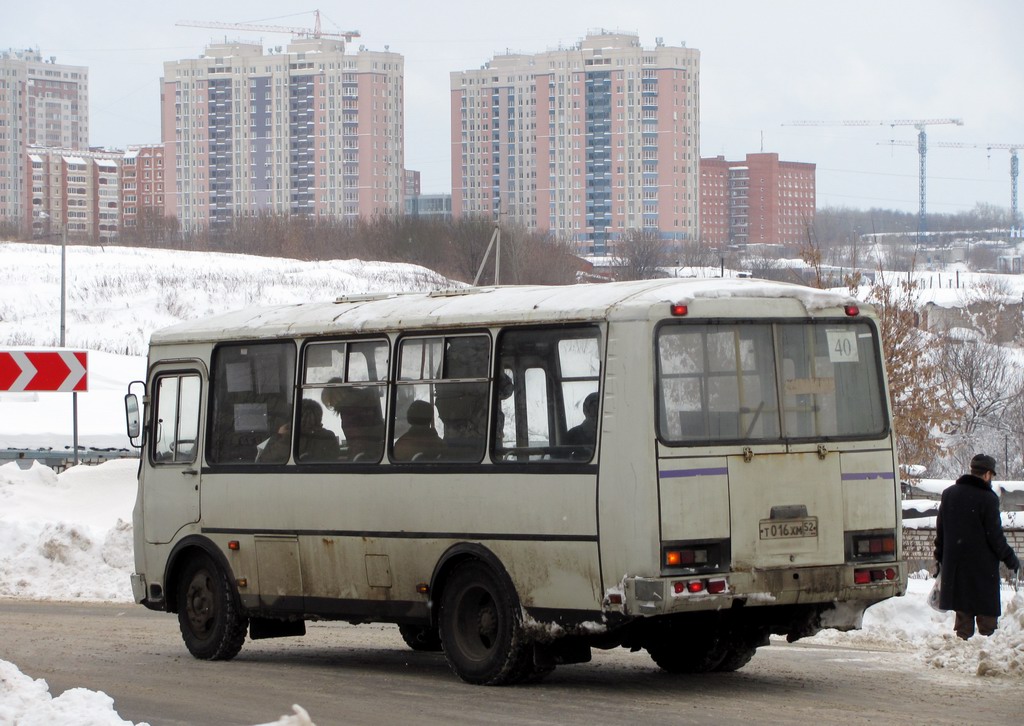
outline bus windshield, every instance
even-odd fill
[[[769,442],[782,440],[873,439],[887,435],[887,417],[875,329],[867,323],[844,320],[788,322],[737,322],[726,324],[701,324],[677,323],[662,325],[658,332],[658,354],[659,438],[669,444],[746,441]]]

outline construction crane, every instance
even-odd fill
[[[926,232],[926,166],[927,142],[926,127],[930,125],[942,125],[951,124],[963,126],[962,118],[941,118],[939,119],[909,119],[887,120],[819,121],[795,121],[782,125],[799,126],[822,126],[831,125],[854,126],[912,126],[918,130],[919,172],[919,206],[918,233]]]
[[[324,37],[335,38],[344,38],[347,42],[360,35],[359,31],[346,31],[335,33],[322,31],[321,26],[320,10],[314,10],[315,22],[313,28],[244,23],[228,23],[212,21],[192,21],[186,20],[177,22],[175,26],[209,28],[278,33],[289,33],[298,37],[307,37],[317,39]]]
[[[985,144],[975,143],[947,142],[935,142],[932,147],[952,148],[985,149],[990,152],[994,149],[1008,150],[1010,154],[1010,207],[1013,224],[1017,224],[1019,219],[1018,212],[1018,184],[1019,168],[1018,149],[1024,149],[1024,144],[990,143]],[[891,140],[887,142],[879,142],[879,145],[888,144],[886,145],[912,146],[913,142],[898,140]]]

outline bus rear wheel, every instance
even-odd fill
[[[533,648],[523,630],[517,599],[509,585],[490,568],[477,560],[458,565],[444,589],[439,619],[441,642],[449,666],[455,674],[468,683],[483,685],[502,685],[521,681],[533,674]]]
[[[645,647],[654,662],[662,669],[670,673],[681,674],[703,673],[715,670],[727,656],[727,651],[719,638],[711,636],[697,636],[687,639],[670,639]]]
[[[407,625],[399,625],[399,632],[405,643],[414,651],[429,652],[438,652],[442,650],[442,645],[439,633],[437,628],[427,626]]]
[[[188,650],[196,658],[206,660],[228,660],[237,655],[243,645],[249,620],[241,611],[235,591],[226,574],[207,554],[194,556],[186,565],[179,580],[177,598],[179,627]]]

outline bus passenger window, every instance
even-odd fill
[[[295,367],[295,348],[293,342],[281,343],[233,344],[220,346],[215,350],[213,363],[211,428],[207,458],[211,463],[240,463],[281,464],[288,461],[290,448],[290,425],[293,415],[293,398]]]
[[[487,432],[490,341],[486,335],[470,335],[450,336],[439,335],[427,337],[403,339],[400,344],[399,373],[396,391],[397,400],[403,405],[396,406],[393,430],[397,435],[393,456],[396,461],[405,461],[408,451],[404,445],[400,449],[398,444],[406,429],[412,429],[413,403],[421,401],[430,407],[431,418],[442,445],[433,460],[459,462],[479,462],[484,456]],[[423,438],[430,438],[426,431],[420,431]],[[427,409],[420,408],[426,421]]]
[[[302,381],[303,399],[320,408],[321,418],[319,423],[314,422],[315,413],[308,414],[308,430],[300,429],[297,442],[299,463],[335,461],[355,463],[376,463],[382,458],[385,440],[384,412],[386,405],[386,388],[390,356],[389,341],[377,339],[360,339],[353,341],[332,341],[311,343],[304,348]]]
[[[597,326],[574,327],[507,329],[499,339],[499,354],[508,384],[508,395],[500,399],[495,414],[497,424],[492,456],[498,462],[541,462],[590,461],[595,456],[597,447],[600,373],[600,336]]]

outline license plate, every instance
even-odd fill
[[[817,537],[818,531],[818,521],[816,517],[781,520],[762,519],[759,524],[759,535],[761,540],[769,540],[805,537]]]

